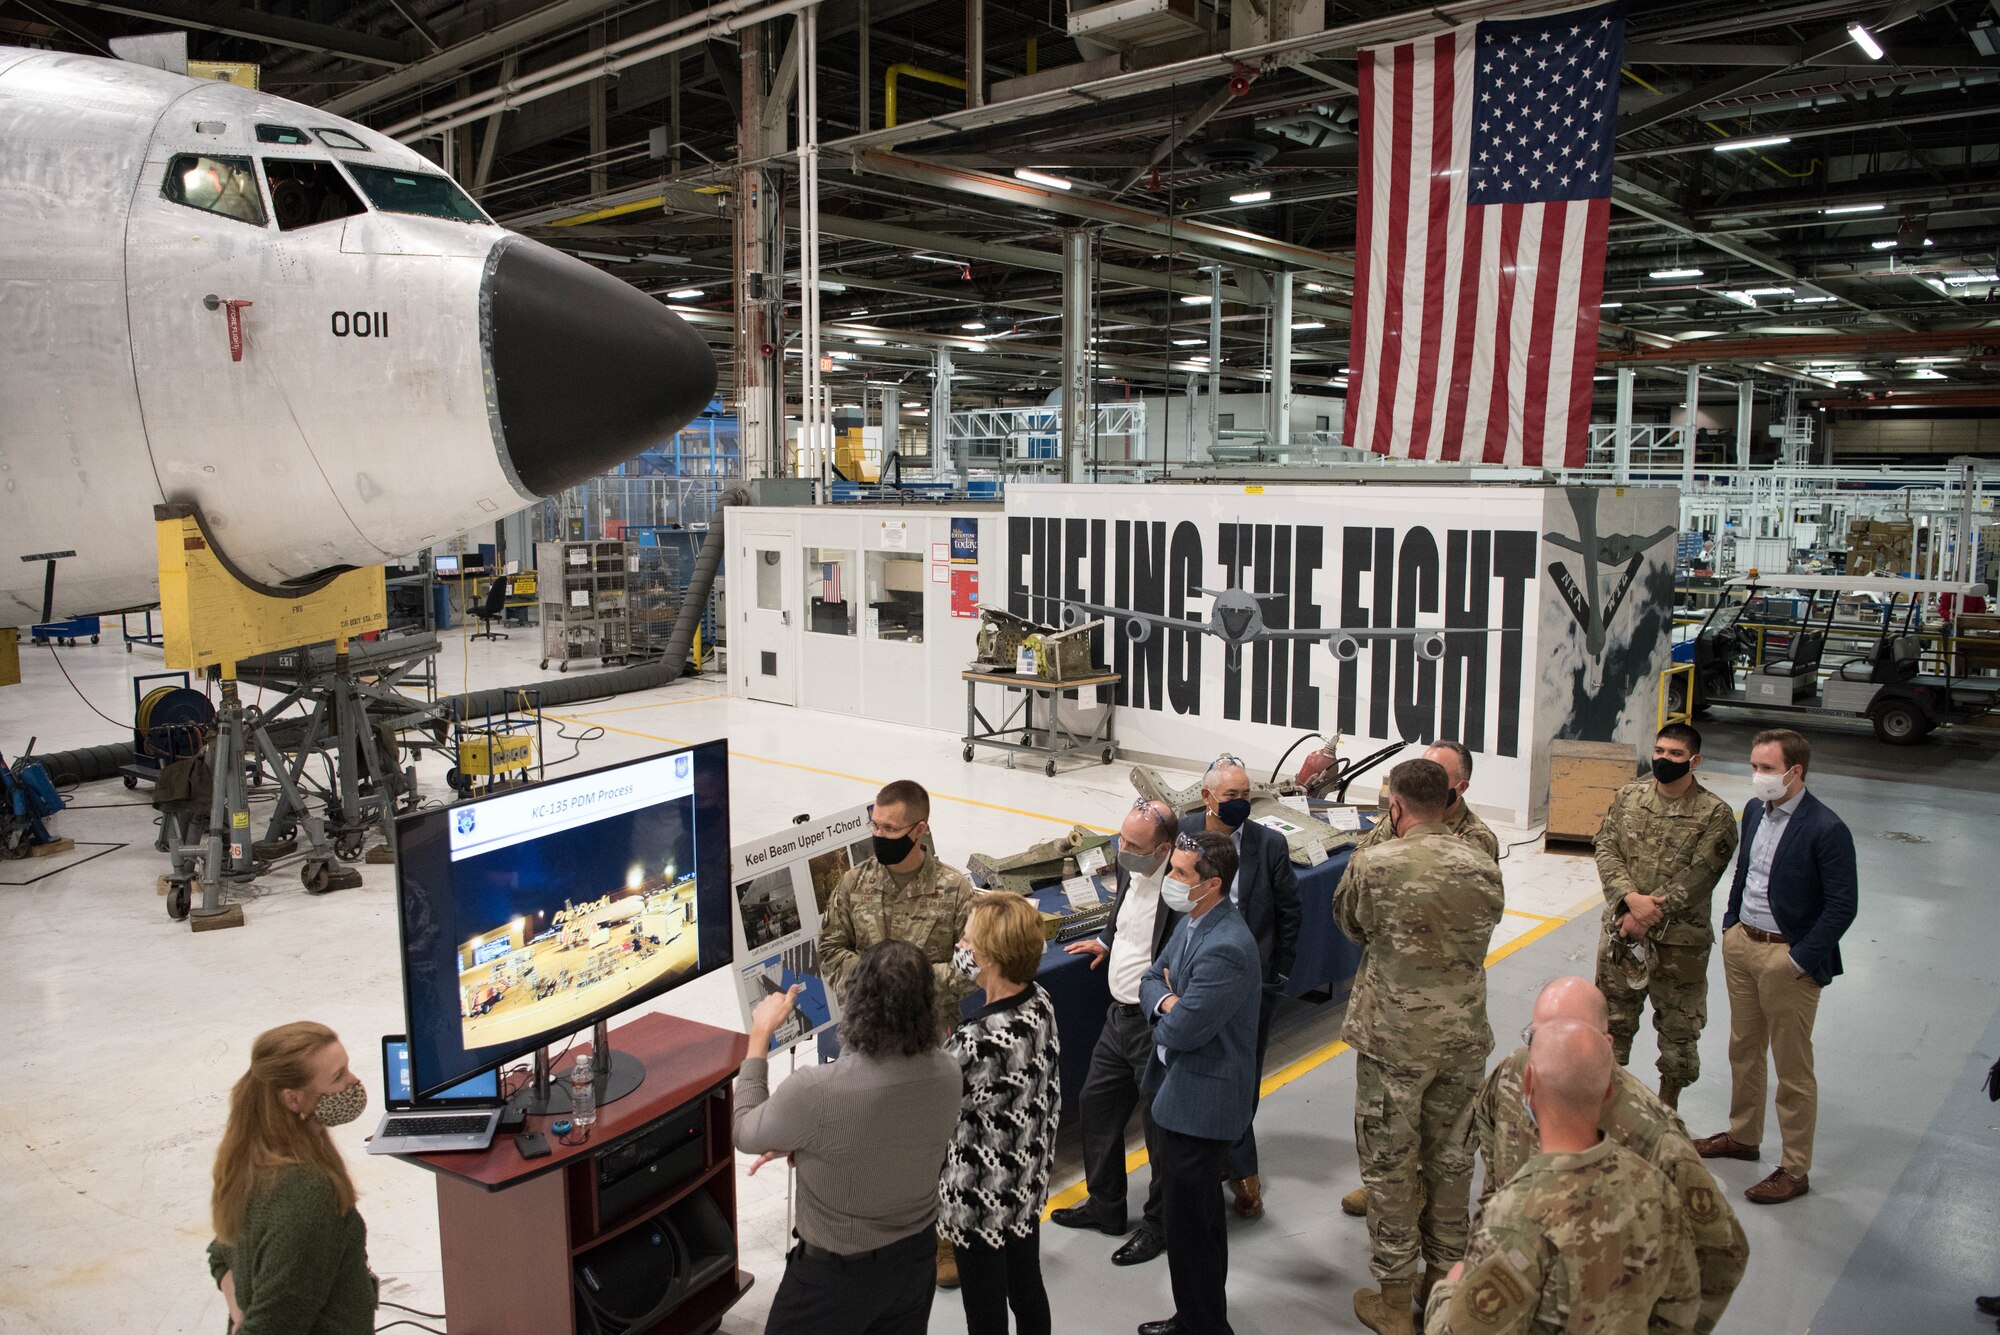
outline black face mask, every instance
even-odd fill
[[[1690,762],[1673,760],[1655,756],[1651,763],[1652,773],[1657,780],[1664,784],[1671,784],[1679,781],[1689,773],[1692,767]]]
[[[1222,801],[1218,805],[1216,814],[1219,820],[1232,830],[1241,826],[1249,817],[1252,803],[1248,800],[1239,798]]]
[[[886,867],[894,867],[909,858],[916,845],[914,835],[907,834],[893,838],[876,835],[872,838],[873,852],[878,862]]]

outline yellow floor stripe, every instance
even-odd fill
[[[1515,909],[1506,909],[1502,911],[1507,915],[1521,917],[1541,922],[1554,921],[1559,921],[1548,916]]]
[[[1543,917],[1538,925],[1490,953],[1484,961],[1487,969],[1602,904],[1601,896],[1594,895],[1572,907],[1564,917]],[[1345,1042],[1337,1040],[1263,1078],[1260,1088],[1261,1096],[1266,1097],[1336,1057],[1352,1050]],[[1082,1202],[1088,1195],[1087,1182],[1079,1181],[1050,1198],[1042,1216],[1045,1222],[1055,1210]],[[1126,1169],[1128,1174],[1149,1162],[1144,1146],[1127,1154]]]
[[[1103,833],[1112,833],[1111,829],[1078,821],[1071,818],[1017,808],[934,791],[930,792],[933,799],[1070,826],[1075,825]],[[730,757],[861,783],[877,791],[887,781],[731,750]],[[564,716],[545,712],[543,717],[580,726],[596,727],[627,736],[677,746],[692,745],[690,741],[608,725],[587,723],[588,715]]]

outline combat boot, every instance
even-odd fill
[[[1340,1203],[1342,1211],[1349,1216],[1358,1217],[1366,1217],[1369,1196],[1368,1189],[1364,1186],[1353,1190],[1343,1196]]]
[[[1449,1267],[1442,1267],[1426,1262],[1415,1294],[1415,1308],[1420,1315],[1427,1310],[1431,1293],[1447,1272]]]
[[[1685,1087],[1683,1083],[1662,1076],[1659,1092],[1659,1097],[1662,1103],[1671,1110],[1678,1111],[1678,1097]]]
[[[1381,1290],[1365,1289],[1356,1291],[1353,1302],[1354,1310],[1361,1323],[1379,1335],[1415,1335],[1412,1305],[1416,1286],[1409,1280],[1383,1281]]]
[[[937,1240],[936,1265],[936,1282],[939,1288],[952,1289],[959,1287],[960,1280],[956,1258],[952,1243],[941,1235]]]

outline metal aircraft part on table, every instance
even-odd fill
[[[233,566],[273,587],[410,554],[610,468],[680,428],[710,400],[717,370],[703,339],[655,299],[575,258],[503,229],[425,158],[381,133],[260,91],[108,59],[0,46],[0,578],[0,623],[145,607],[158,600],[152,512],[159,504],[197,504]]]
[[[1358,832],[1341,830],[1278,799],[1288,797],[1302,803],[1308,800],[1297,786],[1288,780],[1275,782],[1251,782],[1251,810],[1249,819],[1263,823],[1286,837],[1291,862],[1301,866],[1317,865],[1325,856],[1357,841]],[[1174,787],[1150,766],[1134,765],[1130,772],[1131,783],[1142,798],[1167,804],[1179,817],[1204,809],[1200,780],[1184,787]]]
[[[968,857],[967,872],[979,890],[1005,890],[1027,895],[1037,886],[1083,874],[1080,860],[1093,849],[1106,849],[1113,837],[1077,824],[1066,836],[1037,843],[1020,853],[1006,856],[995,856],[976,853]]]

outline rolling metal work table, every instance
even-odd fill
[[[1045,757],[1044,774],[1054,776],[1058,760],[1096,752],[1101,763],[1109,765],[1117,754],[1113,719],[1115,706],[1105,704],[1101,724],[1081,736],[1062,720],[1058,694],[1117,685],[1122,679],[1119,673],[1106,671],[1062,682],[985,670],[968,670],[961,673],[967,687],[967,723],[962,758],[971,761],[976,747],[990,747],[1008,752],[1008,767],[1013,768],[1015,752]],[[1014,689],[1022,692],[997,725],[987,719],[978,706],[978,689],[982,684]],[[1047,718],[1039,725],[1036,720],[1036,699],[1043,700]]]

